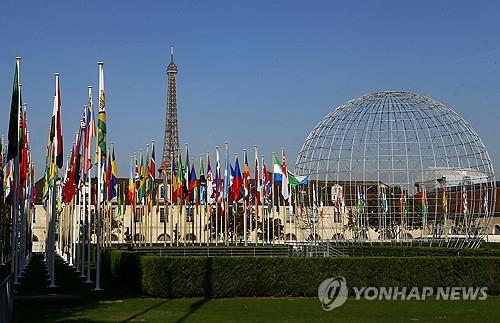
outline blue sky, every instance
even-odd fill
[[[1,1],[0,9],[0,134],[6,135],[15,56],[23,56],[21,73],[24,99],[28,103],[33,152],[39,176],[43,167],[47,130],[52,107],[53,73],[60,72],[63,108],[63,127],[68,151],[78,125],[88,85],[97,86],[97,60],[105,62],[109,141],[115,142],[120,175],[128,176],[129,156],[153,139],[157,142],[157,159],[160,158],[164,129],[166,73],[170,45],[174,45],[178,67],[178,95],[181,144],[190,143],[190,157],[198,156],[229,140],[231,153],[249,149],[256,144],[269,160],[271,152],[285,147],[292,165],[309,130],[330,110],[352,98],[379,90],[408,90],[434,98],[452,107],[472,124],[483,140],[499,174],[500,156],[497,131],[500,117],[500,3],[491,1],[246,1]]]

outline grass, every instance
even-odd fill
[[[427,322],[498,322],[500,297],[491,297],[483,301],[437,301],[428,299],[424,301],[373,301],[349,299],[343,306],[330,312],[323,311],[317,298],[238,298],[209,300],[200,298],[186,299],[164,299],[141,297],[91,302],[87,304],[61,306],[57,304],[31,304],[28,311],[18,307],[16,313],[17,322],[125,322],[134,321],[157,322],[313,322],[325,321],[346,322],[410,322],[414,321]]]

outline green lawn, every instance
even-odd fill
[[[483,301],[393,301],[371,301],[350,299],[341,307],[329,312],[323,311],[317,298],[240,298],[205,300],[201,298],[185,299],[164,299],[141,297],[97,301],[82,305],[74,305],[20,304],[16,309],[15,315],[18,322],[110,322],[117,321],[172,322],[313,322],[325,321],[346,322],[436,322],[498,322],[500,315],[500,297],[491,297]]]

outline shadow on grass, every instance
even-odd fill
[[[138,313],[128,318],[123,320],[122,322],[128,322],[132,321],[154,309],[157,308],[162,305],[169,301],[169,299],[164,299],[166,300],[161,301],[158,303],[153,305]]]
[[[187,313],[177,320],[176,319],[175,323],[179,323],[183,322],[198,310],[204,305],[210,301],[210,299],[204,298],[190,305],[190,309],[189,309],[188,313]]]

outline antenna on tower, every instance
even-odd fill
[[[172,63],[174,60],[174,48],[172,45],[170,48],[170,57]]]

